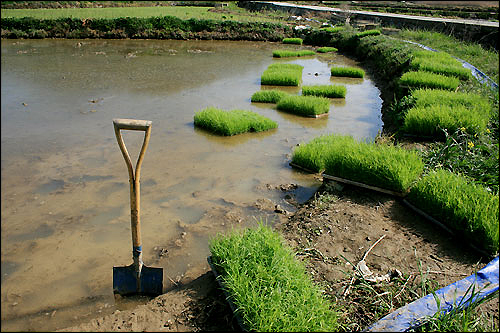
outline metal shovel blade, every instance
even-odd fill
[[[113,290],[115,294],[125,295],[134,294],[152,295],[156,296],[162,294],[163,280],[163,269],[161,268],[148,267],[143,265],[140,273],[139,282],[138,279],[136,269],[133,263],[131,266],[113,267]]]

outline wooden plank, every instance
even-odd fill
[[[404,197],[406,196],[408,192],[398,192],[373,186],[358,182],[342,178],[329,175],[325,173],[322,173],[323,178],[324,178],[352,185],[384,193],[393,195],[399,197]]]

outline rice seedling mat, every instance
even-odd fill
[[[409,202],[405,198],[401,201],[408,207],[417,213],[436,225],[440,227],[452,236],[466,243],[473,249],[482,255],[490,259],[495,256],[493,256],[490,254],[475,246],[472,242],[468,241],[465,237],[458,235],[450,229],[445,225],[424,211],[418,208]]]
[[[332,180],[352,185],[384,193],[386,194],[390,194],[398,197],[403,198],[409,193],[407,192],[399,192],[386,189],[354,181],[334,176],[329,175],[323,172],[321,176],[325,179]]]
[[[220,276],[212,262],[211,256],[207,256],[207,261],[216,280],[222,290],[227,301],[242,331],[248,332],[248,330],[241,317],[236,311],[237,307],[236,306],[232,301],[230,296],[229,295],[226,290],[223,281],[218,277]]]

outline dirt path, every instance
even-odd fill
[[[345,321],[353,331],[361,330],[376,320],[368,305],[360,304],[360,295],[355,292],[344,297],[345,290],[352,282],[349,273],[354,269],[349,263],[357,264],[369,249],[373,245],[365,260],[368,267],[375,276],[382,276],[389,272],[401,272],[409,281],[399,297],[395,299],[392,311],[403,305],[410,299],[419,298],[411,294],[411,290],[419,292],[418,287],[422,281],[420,273],[424,273],[430,284],[438,283],[441,288],[467,276],[486,265],[487,260],[456,239],[411,210],[399,199],[388,195],[337,183],[328,183],[320,188],[314,197],[292,214],[284,212],[276,214],[279,221],[275,227],[297,253],[298,258],[305,261],[308,270],[315,281],[324,283],[326,292],[344,309],[354,309],[358,315]],[[239,330],[238,325],[210,270],[191,282],[170,291],[133,310],[123,311],[60,331],[228,331]],[[481,310],[498,322],[498,296],[482,306]]]

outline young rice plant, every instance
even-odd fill
[[[439,169],[429,173],[417,182],[411,189],[407,197],[408,201],[446,225],[456,232],[464,236],[480,248],[493,255],[498,252],[499,242],[499,196],[489,193],[484,187],[469,182],[466,178],[443,169]]]
[[[315,52],[311,50],[274,50],[273,53],[273,57],[276,58],[295,57],[299,57],[315,55]]]
[[[227,111],[212,107],[209,107],[196,113],[194,117],[194,125],[201,128],[206,129],[214,133],[226,136],[230,136],[246,132],[259,132],[277,128],[277,123],[269,119],[254,112],[245,110],[237,110]]]
[[[365,74],[364,70],[360,69],[361,68],[347,67],[332,67],[331,70],[331,76],[348,77],[359,78],[363,78]]]
[[[303,66],[296,64],[270,64],[261,76],[261,84],[266,85],[294,86],[298,86],[302,80],[302,74]]]
[[[331,98],[345,98],[346,92],[346,87],[343,85],[313,85],[309,86],[302,86],[302,94],[305,96],[315,96]]]
[[[273,90],[261,90],[254,93],[251,98],[251,102],[270,103],[276,103],[282,98],[288,95],[289,94],[281,90],[275,89],[271,89]]]
[[[407,86],[411,88],[431,88],[440,89],[455,90],[459,86],[460,82],[459,78],[454,77],[450,77],[443,75],[420,70],[418,71],[413,71],[407,72],[402,75],[400,79],[400,84]]]
[[[209,246],[212,256],[212,262],[220,274],[223,285],[237,309],[236,314],[240,316],[249,331],[264,332],[292,332],[337,331],[339,314],[332,308],[332,304],[323,296],[319,286],[314,283],[306,272],[304,265],[296,259],[292,250],[284,242],[280,234],[275,232],[269,227],[260,224],[257,228],[237,231],[233,231],[228,235],[218,235],[210,241]]]
[[[284,38],[282,41],[283,44],[291,44],[302,45],[303,41],[301,38]]]
[[[308,96],[290,95],[284,97],[278,101],[277,106],[276,106],[278,110],[287,112],[302,116],[314,117],[318,115],[325,114],[329,112],[330,100],[326,98],[313,96]]]

